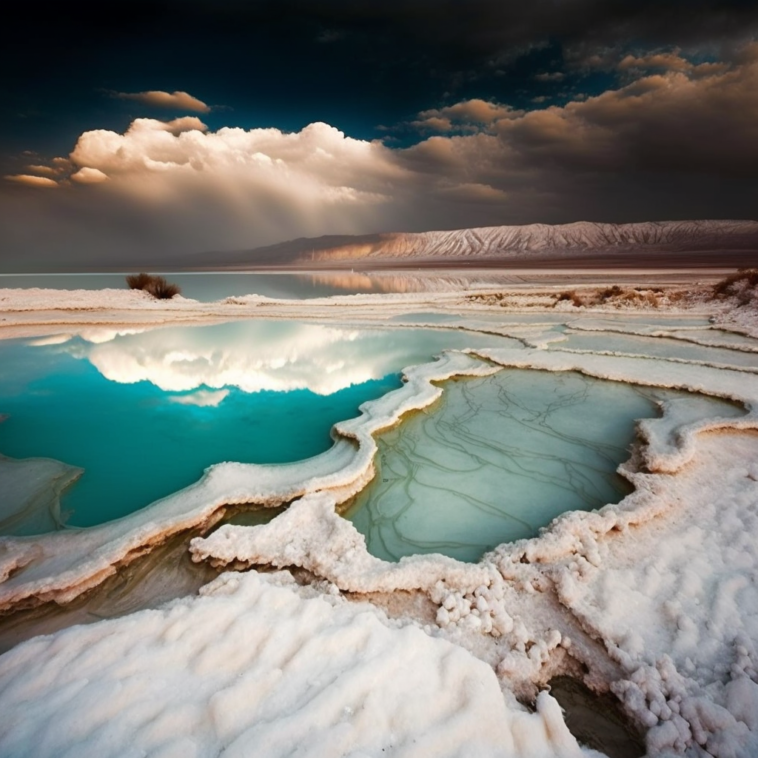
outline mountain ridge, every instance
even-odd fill
[[[526,263],[542,259],[599,259],[621,254],[626,257],[637,252],[649,255],[655,253],[668,254],[738,252],[741,260],[754,251],[758,263],[758,222],[749,220],[694,220],[690,221],[666,221],[619,224],[595,222],[576,222],[560,225],[536,224],[517,226],[478,227],[444,231],[381,233],[365,235],[330,235],[314,238],[301,238],[244,251],[209,253],[192,256],[196,261],[206,257],[208,266],[248,267],[285,265],[297,267],[335,265],[410,265],[414,263],[467,264]]]

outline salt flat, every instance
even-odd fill
[[[167,605],[34,638],[0,655],[0,752],[9,755],[62,755],[86,750],[99,755],[479,755],[570,756],[588,753],[569,732],[547,682],[567,673],[599,692],[613,692],[646,742],[648,755],[749,756],[758,753],[758,618],[756,530],[758,403],[757,310],[734,299],[711,300],[702,273],[687,281],[644,283],[633,293],[597,298],[598,284],[499,287],[285,301],[239,296],[211,304],[181,299],[160,303],[139,292],[0,290],[0,337],[58,339],[87,332],[106,342],[120,331],[162,324],[214,323],[236,319],[274,318],[333,325],[415,327],[504,335],[510,346],[448,351],[435,361],[406,369],[403,387],[363,406],[361,416],[335,425],[335,446],[317,458],[277,467],[226,462],[212,467],[199,482],[119,521],[90,529],[0,540],[0,603],[12,615],[30,605],[78,602],[172,536],[212,527],[229,505],[290,506],[269,523],[250,526],[231,523],[191,540],[192,560],[228,570],[193,596],[178,597]],[[614,505],[562,514],[537,536],[500,545],[473,564],[440,555],[412,555],[391,563],[369,554],[364,537],[337,512],[372,480],[378,435],[424,407],[433,411],[449,379],[513,371],[574,372],[608,382],[685,391],[682,399],[660,402],[660,415],[640,422],[632,452],[619,469],[634,490]],[[579,307],[559,294],[570,288],[587,301]],[[276,567],[274,574],[242,570],[249,567]]]

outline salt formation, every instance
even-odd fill
[[[614,539],[611,533],[588,535],[582,549],[557,561],[553,569],[561,601],[575,614],[590,633],[603,639],[611,656],[620,663],[624,674],[611,686],[632,714],[649,729],[647,740],[651,754],[689,749],[696,755],[698,745],[714,756],[758,754],[758,544],[758,432],[703,435],[699,438],[694,461],[675,476],[656,481],[653,475],[635,474],[637,488],[642,492],[659,486],[658,498],[669,505],[655,520],[625,531],[625,539]]]
[[[232,504],[256,504],[276,506],[313,492],[328,491],[342,503],[360,490],[373,474],[373,459],[376,448],[373,434],[396,423],[405,412],[432,404],[443,390],[431,383],[462,374],[484,376],[498,369],[461,353],[448,353],[439,362],[416,367],[406,372],[406,382],[403,387],[363,406],[360,417],[336,425],[337,441],[329,451],[305,461],[271,466],[251,464],[225,463],[210,467],[199,482],[115,522],[66,534],[62,540],[53,535],[41,535],[32,539],[0,538],[0,577],[8,577],[0,585],[0,610],[21,602],[46,601],[68,602],[115,573],[119,564],[127,562],[149,545],[162,542],[171,535],[193,527],[213,525],[222,514],[222,506]]]
[[[545,684],[557,673],[580,677],[596,691],[613,691],[646,737],[649,756],[748,757],[758,754],[758,555],[754,537],[758,524],[758,380],[749,363],[709,362],[706,341],[732,351],[739,342],[701,325],[691,331],[657,314],[645,334],[702,346],[703,356],[681,354],[674,360],[621,354],[629,348],[574,353],[558,327],[579,331],[579,317],[556,314],[504,318],[501,311],[490,325],[456,322],[436,327],[507,331],[524,346],[446,354],[437,362],[408,370],[404,387],[362,407],[362,416],[335,426],[336,445],[322,457],[278,467],[225,464],[210,468],[199,483],[114,524],[60,536],[0,539],[0,601],[6,608],[48,600],[65,602],[99,583],[139,551],[193,525],[211,525],[225,503],[292,504],[269,524],[252,527],[225,526],[191,544],[193,558],[234,569],[263,565],[286,570],[276,574],[227,573],[206,587],[199,598],[184,598],[162,608],[30,640],[0,657],[0,754],[14,756],[76,753],[178,755],[324,755],[337,750],[349,755],[573,756],[581,754]],[[702,393],[682,402],[664,402],[661,417],[639,423],[640,442],[622,469],[635,491],[619,503],[590,513],[567,512],[536,538],[499,546],[475,565],[440,556],[411,556],[391,565],[369,555],[361,535],[335,511],[371,479],[376,434],[398,422],[403,413],[432,404],[444,390],[434,383],[459,375],[487,376],[504,368],[579,372],[601,379]],[[404,307],[400,298],[385,306],[364,297],[362,319],[385,319]],[[733,413],[715,414],[702,395],[734,402]],[[346,318],[348,303],[332,302],[332,318]],[[284,304],[277,313],[307,313],[307,307]],[[187,302],[176,304],[183,318],[199,312]],[[243,300],[241,313],[266,305]],[[410,311],[430,308],[416,297]],[[516,701],[536,705],[529,714]]]
[[[416,627],[393,624],[372,606],[350,604],[332,592],[298,587],[289,573],[267,575],[226,573],[201,590],[201,598],[176,601],[162,609],[33,639],[0,658],[0,750],[5,757],[53,758],[72,753],[100,756],[270,756],[398,755],[485,758],[572,758],[600,754],[581,750],[564,724],[558,704],[545,692],[538,698],[533,715],[502,694],[493,670],[455,645],[429,637]]]
[[[612,380],[667,387],[684,387],[740,402],[750,411],[744,416],[708,417],[700,403],[669,403],[662,418],[645,422],[640,429],[647,443],[625,472],[637,489],[621,503],[590,514],[567,513],[539,538],[501,546],[475,566],[450,570],[440,558],[416,556],[386,565],[368,555],[358,534],[334,514],[334,503],[317,498],[302,500],[269,525],[251,528],[223,527],[208,538],[195,540],[191,548],[196,559],[210,559],[218,565],[263,564],[301,567],[346,591],[365,593],[415,589],[425,593],[438,608],[435,631],[489,661],[516,691],[528,692],[530,683],[545,681],[555,667],[565,666],[567,654],[588,669],[587,679],[600,687],[611,685],[641,727],[648,728],[648,746],[653,756],[668,750],[687,752],[704,745],[712,756],[753,755],[758,746],[752,707],[738,702],[758,703],[753,644],[758,632],[752,617],[758,602],[751,594],[758,558],[750,537],[758,526],[751,513],[758,509],[757,472],[744,464],[755,459],[758,424],[758,381],[749,373],[667,361],[528,350],[492,349],[475,352],[502,365],[557,371],[575,370]],[[699,524],[666,564],[658,556],[662,547],[680,541],[681,524]],[[702,602],[704,582],[712,585],[706,596],[714,599],[697,614],[680,603]],[[671,638],[681,633],[686,638],[678,661],[671,657]],[[661,520],[669,515],[679,521],[668,537],[661,535]],[[608,660],[599,655],[585,636],[603,640]],[[643,548],[629,536],[632,525],[650,541]],[[707,556],[693,572],[689,557],[692,550]],[[629,600],[641,591],[649,609],[645,612]],[[718,541],[707,537],[721,522],[735,526],[723,529]],[[742,611],[733,593],[740,592],[746,608]],[[726,455],[718,449],[723,435],[728,444]],[[716,472],[730,468],[728,483]],[[567,624],[566,611],[579,623]]]

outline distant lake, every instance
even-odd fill
[[[361,277],[346,287],[328,283],[328,275],[321,274],[261,273],[233,272],[174,273],[168,272],[162,274],[170,281],[179,285],[185,297],[203,302],[213,302],[227,297],[254,294],[277,299],[305,299],[331,296],[337,294],[357,294],[375,291],[367,277]],[[0,288],[34,288],[98,290],[107,288],[121,289],[126,287],[125,274],[24,274],[20,275],[0,275]]]
[[[159,272],[171,282],[180,285],[184,297],[203,302],[214,302],[228,297],[252,294],[278,299],[306,299],[355,294],[407,292],[421,292],[431,290],[466,289],[470,287],[497,286],[513,281],[514,277],[499,270],[459,271],[426,271],[366,273],[349,271],[292,272],[205,272],[185,273]],[[122,289],[126,287],[125,274],[0,274],[0,288],[42,288],[75,290]]]

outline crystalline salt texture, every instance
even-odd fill
[[[226,573],[201,591],[202,597],[178,601],[171,606],[31,640],[0,658],[0,753],[9,758],[59,756],[72,752],[103,757],[131,754],[262,756],[386,755],[494,758],[505,755],[515,758],[579,758],[583,753],[564,723],[560,709],[547,692],[540,695],[534,715],[526,712],[502,694],[492,668],[455,645],[431,638],[415,627],[395,628],[376,610],[302,588],[287,573],[267,575]]]

